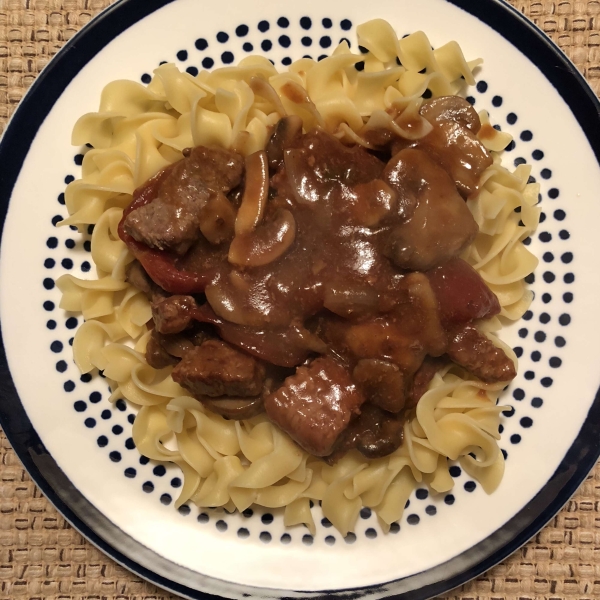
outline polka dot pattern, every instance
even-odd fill
[[[514,350],[521,362],[519,381],[511,386],[503,398],[511,407],[502,417],[502,452],[506,459],[527,441],[527,432],[536,427],[536,414],[544,410],[544,392],[552,387],[565,358],[560,352],[567,346],[575,296],[568,286],[576,281],[576,257],[570,244],[569,215],[562,203],[557,168],[551,155],[515,109],[509,94],[496,90],[491,82],[479,80],[467,99],[479,109],[487,109],[497,128],[511,133],[514,138],[505,156],[516,167],[526,163],[532,166],[531,181],[540,182],[543,213],[541,227],[527,244],[535,245],[542,262],[535,276],[529,279],[536,292],[535,301],[518,328],[519,344]],[[132,408],[122,401],[109,405],[109,392],[92,390],[94,386],[106,383],[96,376],[80,379],[67,345],[82,318],[58,310],[60,296],[54,281],[64,272],[89,273],[92,268],[90,256],[92,228],[81,235],[64,228],[53,228],[66,217],[64,191],[57,190],[56,203],[48,218],[48,233],[44,241],[43,276],[40,281],[49,349],[63,388],[84,429],[107,461],[140,492],[148,495],[147,501],[161,503],[170,512],[184,482],[177,467],[160,464],[138,455],[131,437],[131,426],[135,419]],[[307,15],[295,20],[287,17],[238,24],[234,28],[184,42],[169,59],[194,77],[202,70],[234,64],[249,53],[258,52],[285,66],[306,52],[315,59],[323,59],[345,38],[352,47],[353,23],[348,19],[314,18]],[[213,532],[272,544],[335,545],[340,543],[353,544],[357,538],[375,541],[380,534],[375,513],[367,508],[361,510],[356,533],[342,538],[327,518],[317,520],[318,529],[315,537],[300,530],[281,535],[274,530],[282,518],[280,511],[246,510],[240,518],[245,525],[234,526],[217,511],[185,505],[178,508],[177,518],[196,518],[197,526],[209,526]],[[449,471],[456,484],[451,493],[432,496],[425,487],[419,487],[411,497],[401,522],[391,524],[390,533],[400,533],[405,526],[418,526],[422,519],[433,518],[460,502],[464,495],[484,493],[457,464],[452,464]],[[78,177],[87,147],[78,151],[66,167],[65,185]],[[143,84],[149,84],[154,64],[138,75]],[[559,327],[562,335],[555,335],[553,327]],[[423,97],[431,97],[428,89]]]

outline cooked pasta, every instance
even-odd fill
[[[160,170],[182,158],[182,150],[202,144],[234,149],[246,156],[265,147],[272,126],[287,114],[301,117],[306,131],[318,125],[345,142],[370,146],[363,129],[389,127],[399,137],[412,140],[428,135],[432,125],[418,113],[426,89],[435,97],[461,93],[464,86],[474,84],[473,70],[481,61],[466,61],[456,41],[433,50],[423,31],[399,40],[390,24],[378,19],[358,26],[359,43],[369,53],[354,55],[344,41],[324,60],[300,59],[280,74],[268,59],[252,55],[234,66],[192,76],[167,63],[159,67],[147,87],[131,81],[115,81],[104,87],[98,111],[79,118],[73,133],[73,145],[91,144],[83,160],[82,178],[67,186],[66,205],[70,216],[61,225],[94,226],[91,249],[98,277],[87,281],[65,274],[58,281],[64,310],[82,313],[85,321],[76,333],[73,346],[74,361],[83,373],[102,370],[111,387],[111,402],[123,397],[139,408],[132,432],[137,449],[151,460],[173,462],[181,468],[185,479],[176,506],[186,503],[242,511],[254,504],[270,508],[284,507],[286,526],[301,524],[316,532],[309,501],[320,501],[323,513],[343,535],[353,530],[362,506],[373,508],[384,532],[402,516],[405,504],[417,483],[427,484],[434,493],[445,493],[453,487],[448,461],[456,461],[490,493],[499,486],[505,466],[497,441],[502,406],[496,404],[504,384],[483,384],[455,366],[439,371],[404,427],[404,444],[388,457],[370,460],[352,450],[332,467],[301,449],[263,415],[244,421],[230,421],[212,412],[171,379],[171,368],[155,370],[144,361],[151,307],[145,295],[125,281],[125,268],[133,259],[116,230],[135,189]],[[501,302],[501,315],[479,326],[516,361],[514,354],[494,336],[504,322],[519,320],[533,299],[523,279],[535,269],[537,260],[521,242],[537,227],[539,184],[528,184],[530,168],[522,164],[512,173],[501,166],[500,153],[512,139],[491,127],[487,113],[481,113],[481,141],[494,156],[494,164],[485,171],[478,196],[467,201],[480,232],[463,256],[479,273]],[[362,72],[353,66],[364,60]]]

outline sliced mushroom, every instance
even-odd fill
[[[272,170],[276,170],[283,164],[284,152],[302,132],[303,123],[301,118],[296,115],[290,115],[279,120],[267,145],[266,151],[268,158],[269,166]]]
[[[306,165],[309,160],[314,163],[314,156],[307,157],[304,149],[296,149],[292,148],[284,151],[284,155],[285,173],[289,181],[291,190],[293,193],[295,202],[301,205],[312,204],[317,202],[323,197],[321,192],[323,185],[315,175],[314,170],[307,170]]]
[[[269,176],[267,155],[265,151],[260,151],[248,156],[245,160],[245,189],[240,207],[235,220],[235,236],[248,233],[254,230],[262,220],[267,200],[269,185]]]
[[[275,213],[272,221],[265,223],[251,232],[236,235],[230,246],[228,259],[230,263],[241,266],[250,267],[257,267],[266,265],[278,259],[286,253],[294,242],[296,231],[296,224],[292,213],[286,209],[278,209]]]
[[[449,121],[453,121],[471,130],[476,134],[481,129],[481,124],[478,113],[468,101],[458,96],[446,96],[431,100],[423,104],[420,110],[420,114],[430,122]]]
[[[148,365],[156,369],[162,369],[166,367],[177,363],[178,359],[169,354],[165,348],[161,345],[157,336],[159,335],[154,331],[148,341],[146,348],[145,358]]]
[[[359,131],[359,135],[377,148],[381,142],[384,146],[395,139],[400,140],[404,143],[408,140],[413,141],[419,140],[429,134],[432,129],[431,123],[419,113],[419,105],[416,101],[406,105],[394,107],[391,113],[381,110],[374,111],[363,128]],[[389,130],[392,136],[382,136],[381,131]]]
[[[384,360],[374,359],[361,359],[353,370],[353,378],[361,387],[371,402],[383,409],[392,413],[399,413],[405,406],[405,379],[404,374],[397,365]]]
[[[256,327],[267,326],[270,322],[270,316],[269,311],[272,307],[272,302],[252,303],[249,299],[253,293],[262,291],[260,285],[249,286],[247,291],[236,285],[237,274],[233,271],[229,277],[224,277],[214,283],[208,285],[205,292],[208,303],[217,315],[228,322],[243,326]]]
[[[154,330],[149,338],[146,350],[146,360],[148,364],[154,368],[159,369],[176,364],[184,355],[188,351],[194,347],[193,342],[185,336],[181,334],[161,334]]]
[[[355,448],[368,458],[374,459],[387,456],[397,449],[402,444],[404,420],[403,415],[394,415],[384,411],[373,405],[366,403],[361,407],[361,414],[353,419],[347,428],[340,436],[337,441],[332,454],[324,459],[330,465],[334,464],[348,451]]]
[[[163,348],[167,351],[169,355],[178,359],[182,358],[186,352],[194,347],[194,343],[184,335],[180,334],[163,335],[156,332],[153,334],[157,336],[157,340]]]
[[[440,164],[453,179],[458,190],[465,199],[475,195],[479,189],[482,174],[493,162],[492,156],[473,132],[456,121],[448,120],[438,122],[434,127],[432,133],[419,142],[418,148],[424,150],[430,157]]]

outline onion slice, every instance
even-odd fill
[[[237,420],[242,420],[249,419],[259,414],[264,411],[263,398],[264,397],[260,396],[255,398],[242,398],[242,399],[222,397],[223,398],[214,398],[202,397],[200,401],[213,412],[230,419]]]

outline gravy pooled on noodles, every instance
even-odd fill
[[[333,461],[354,447],[369,458],[384,457],[400,447],[404,422],[439,369],[451,360],[484,382],[505,382],[515,377],[515,364],[476,327],[476,321],[499,314],[499,301],[474,269],[459,257],[479,231],[464,199],[477,193],[481,174],[493,161],[476,136],[482,126],[471,104],[454,96],[425,102],[420,114],[432,124],[432,131],[416,142],[394,137],[388,130],[366,130],[363,137],[369,148],[347,146],[319,128],[303,134],[300,118],[289,116],[278,121],[265,150],[246,157],[220,148],[198,147],[184,151],[184,159],[165,169],[137,190],[119,225],[119,234],[137,259],[128,270],[128,280],[151,297],[154,329],[147,348],[147,362],[156,369],[174,365],[171,377],[211,410],[230,419],[246,419],[263,412],[309,453]]]

